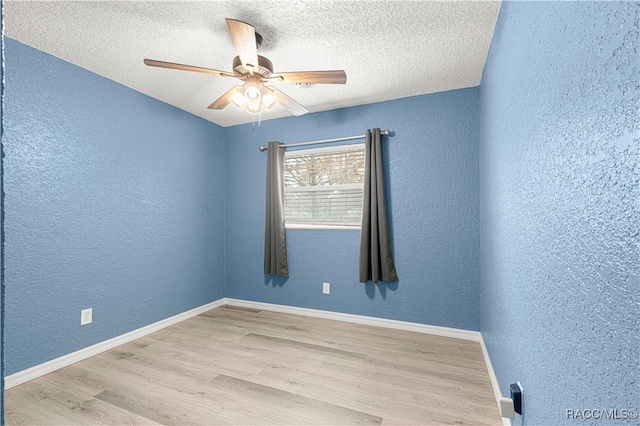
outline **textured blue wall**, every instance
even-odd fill
[[[478,135],[478,88],[471,88],[263,122],[261,126],[242,125],[225,128],[227,183],[226,213],[227,273],[227,296],[236,298],[380,317],[474,330],[478,329],[479,266]],[[267,282],[263,273],[263,258],[266,155],[257,148],[268,141],[291,142],[362,134],[371,127],[395,130],[396,136],[384,141],[393,247],[400,282],[363,285],[358,282],[359,230],[287,230],[290,279]],[[322,281],[331,282],[331,295],[322,295]]]
[[[519,379],[525,388],[525,416],[515,424],[575,424],[565,418],[565,409],[612,408],[639,408],[640,228],[640,123],[638,114],[640,103],[638,28],[640,2],[507,2],[503,3],[480,90],[481,213],[482,257],[481,329],[504,394],[508,394],[508,384]]]
[[[9,320],[5,332],[6,374],[12,373],[224,297],[224,133],[220,127],[8,38],[6,42],[5,169],[6,313]],[[80,309],[93,307],[93,324],[79,326]]]
[[[3,149],[3,144],[0,143],[0,425],[4,425],[4,203],[3,164],[4,160]],[[0,20],[0,118],[0,141],[3,138],[4,130],[3,110],[4,106],[4,35],[3,27],[4,17],[3,1],[0,0],[0,9],[1,13]]]

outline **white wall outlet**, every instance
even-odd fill
[[[330,294],[330,283],[326,282],[323,282],[323,294]]]
[[[87,308],[89,309],[85,309],[81,310],[81,325],[86,325],[92,323],[92,308]]]

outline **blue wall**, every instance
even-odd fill
[[[222,128],[18,42],[6,38],[6,90],[4,147],[6,155],[4,169],[6,254],[6,315],[10,320],[5,331],[6,369],[7,375],[204,304],[224,296],[224,136]],[[93,324],[79,326],[80,309],[93,307]]]
[[[4,155],[3,144],[0,142],[0,425],[4,425],[4,292],[5,294],[4,285],[4,188],[3,179],[4,173],[3,169]],[[3,29],[4,15],[3,2],[0,0],[0,62],[0,141],[2,140],[4,132],[4,121],[3,117],[4,99],[4,33]]]
[[[481,212],[482,260],[481,329],[504,394],[508,394],[508,384],[520,379],[525,389],[525,416],[516,420],[516,424],[574,424],[565,418],[566,409],[607,408],[640,408],[639,346],[640,260],[640,140],[639,123],[640,96],[638,42],[640,2],[505,2],[502,6],[480,91]]]
[[[478,136],[478,88],[471,88],[263,122],[261,126],[242,125],[225,128],[227,183],[226,213],[227,273],[227,297],[366,315],[474,330],[478,330],[479,265]],[[384,141],[393,248],[399,282],[364,285],[358,282],[359,230],[287,230],[290,274],[289,280],[266,281],[263,270],[265,155],[258,147],[270,140],[291,142],[362,134],[371,127],[394,130],[397,135]],[[331,295],[322,295],[322,281],[331,282]]]

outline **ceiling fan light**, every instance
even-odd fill
[[[277,100],[273,94],[265,90],[265,92],[267,92],[262,95],[262,105],[266,111],[269,111],[274,108],[277,103]]]
[[[260,104],[261,95],[260,82],[256,81],[249,80],[245,85],[245,98],[249,104]]]
[[[239,109],[243,109],[246,104],[246,100],[245,96],[241,93],[237,91],[236,92],[231,98],[231,103],[232,103]]]

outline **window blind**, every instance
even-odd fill
[[[343,146],[286,152],[284,169],[285,191],[285,220],[287,224],[360,226],[361,222],[364,173],[364,144],[356,144]]]

